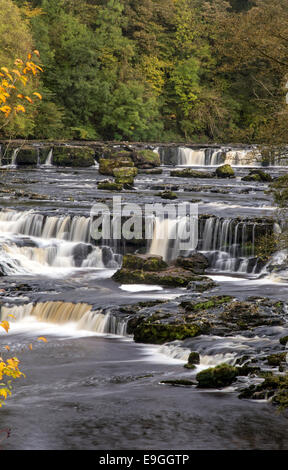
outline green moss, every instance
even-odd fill
[[[209,368],[204,370],[200,372],[196,375],[196,379],[198,382],[198,387],[205,388],[220,388],[225,387],[231,385],[236,378],[238,374],[238,369],[228,364],[223,363],[213,368]]]
[[[114,175],[114,171],[116,168],[125,167],[130,167],[128,168],[134,167],[134,164],[131,159],[114,159],[100,158],[99,161],[99,173],[105,175],[113,176]]]
[[[210,298],[207,301],[194,303],[190,301],[182,301],[180,305],[187,310],[192,311],[197,311],[210,309],[226,303],[231,301],[233,298],[230,296],[214,296]]]
[[[200,356],[198,352],[191,352],[189,355],[187,364],[184,365],[185,368],[190,369],[195,369],[195,364],[199,364],[200,362]]]
[[[133,152],[133,157],[132,157],[135,164],[138,168],[151,168],[160,166],[161,163],[159,154],[151,150],[137,150]]]
[[[53,164],[58,166],[81,167],[88,167],[94,165],[94,150],[88,147],[79,147],[61,146],[53,148]]]
[[[285,337],[281,337],[279,340],[280,344],[286,346],[286,345],[288,342],[288,336],[283,336]]]
[[[168,266],[166,262],[159,256],[152,256],[154,255],[149,256],[143,255],[128,254],[123,256],[122,267],[128,269],[138,269],[146,271],[153,271],[157,272],[167,268]]]
[[[35,148],[26,146],[23,147],[22,146],[17,154],[16,161],[18,166],[19,165],[36,165],[38,160],[38,150]]]
[[[184,340],[185,338],[198,336],[206,331],[207,326],[195,324],[159,324],[149,323],[148,321],[139,324],[134,331],[134,338],[135,342],[142,343],[159,344],[163,344],[167,342],[178,340]]]
[[[123,185],[112,181],[110,182],[99,182],[97,186],[100,190],[116,191],[120,191],[123,189]]]
[[[267,361],[270,366],[280,366],[281,362],[285,361],[286,360],[287,352],[282,352],[284,353],[278,353],[270,355],[267,357]]]
[[[138,172],[137,168],[133,167],[120,167],[118,168],[114,168],[113,170],[113,174],[115,178],[116,183],[133,185],[134,181],[134,177],[136,176]]]
[[[191,178],[212,178],[215,176],[214,173],[210,172],[203,171],[199,171],[188,168],[184,168],[186,169],[177,170],[173,170],[170,172],[170,176],[176,177]]]
[[[228,178],[235,177],[235,173],[230,164],[225,164],[220,166],[216,169],[216,176],[220,178]]]
[[[158,194],[162,199],[168,199],[173,200],[178,198],[177,194],[175,192],[169,191],[164,191]]]

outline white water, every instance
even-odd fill
[[[52,160],[53,158],[53,148],[51,148],[46,159],[44,166],[50,167],[53,166]]]

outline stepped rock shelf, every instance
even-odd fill
[[[222,442],[223,436],[219,430],[219,417],[229,428],[229,440],[252,449],[257,436],[257,448],[276,447],[280,441],[288,448],[286,411],[275,416],[275,408],[287,409],[288,254],[284,248],[279,251],[277,244],[282,235],[283,227],[271,193],[271,185],[287,172],[284,159],[264,160],[255,146],[173,143],[65,142],[14,141],[1,143],[0,194],[0,319],[11,321],[11,330],[4,340],[16,354],[22,354],[27,380],[7,405],[11,407],[3,422],[17,417],[17,425],[26,430],[22,415],[30,402],[25,390],[32,390],[31,404],[44,399],[47,406],[35,406],[35,414],[26,423],[28,435],[37,436],[39,423],[54,420],[47,429],[50,438],[59,428],[58,415],[69,430],[73,425],[73,410],[77,408],[77,425],[92,448],[98,438],[90,438],[84,429],[88,421],[90,431],[108,426],[114,443],[119,437],[119,427],[114,425],[116,415],[124,433],[133,426],[140,446],[153,445],[142,418],[147,413],[150,425],[159,432],[159,415],[169,417],[165,425],[169,430],[167,445],[173,449],[173,432],[178,428],[182,438],[194,422],[208,443]],[[187,227],[187,216],[163,218],[154,213],[149,220],[152,228],[151,237],[146,239],[145,215],[140,215],[140,229],[128,238],[127,205],[136,204],[143,210],[146,204],[159,203],[171,208],[184,202],[197,204],[198,216],[191,224],[198,234],[197,246],[180,247]],[[113,209],[113,196],[122,196],[121,238],[93,238],[91,207],[97,202]],[[33,343],[33,356],[23,346],[32,342],[34,337],[47,336],[47,344]],[[240,437],[234,423],[239,419],[244,430]],[[41,394],[32,387],[33,380],[39,384]],[[266,435],[268,421],[274,432]],[[111,234],[115,219],[110,215]],[[138,407],[127,407],[127,400]],[[47,409],[58,410],[48,416]],[[206,388],[214,393],[203,393]]]

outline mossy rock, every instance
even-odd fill
[[[216,176],[219,178],[233,178],[235,177],[235,173],[230,164],[225,164],[220,166],[216,169]]]
[[[224,363],[217,366],[213,368],[209,368],[204,370],[200,372],[196,375],[196,379],[198,382],[198,388],[219,388],[226,387],[232,384],[236,378],[238,374],[238,369],[228,364]]]
[[[280,344],[284,346],[286,346],[286,345],[288,342],[288,336],[283,336],[285,337],[281,337],[279,340]]]
[[[156,167],[160,166],[161,163],[159,154],[151,150],[135,150],[132,157],[136,167],[143,169],[147,169]]]
[[[123,185],[112,181],[102,181],[104,182],[99,182],[97,186],[99,190],[117,191],[122,191],[123,187]]]
[[[53,164],[57,166],[80,167],[86,167],[93,166],[95,162],[94,159],[94,150],[90,148],[86,147],[68,146],[61,146],[53,148]]]
[[[134,164],[132,160],[127,158],[123,159],[122,158],[114,159],[100,158],[99,161],[99,173],[105,175],[113,176],[114,175],[114,171],[116,168],[125,167],[130,167],[128,168],[134,167]]]
[[[242,181],[246,181],[261,182],[271,182],[273,179],[270,174],[266,173],[262,170],[258,169],[260,170],[253,170],[246,176],[242,178]]]
[[[200,364],[200,356],[198,352],[191,352],[189,355],[187,364],[184,365],[185,368],[190,369],[195,369],[195,364]]]
[[[17,154],[16,161],[17,165],[36,165],[38,161],[38,154],[39,150],[36,148],[25,146],[21,147]]]
[[[189,168],[185,168],[185,169],[178,170],[174,170],[170,171],[170,176],[174,177],[193,178],[212,178],[216,175],[212,172],[194,170]]]
[[[168,266],[161,256],[151,255],[128,254],[123,256],[122,267],[123,268],[131,270],[141,270],[153,272],[153,271],[157,272],[162,270],[167,269]]]
[[[113,170],[113,174],[115,178],[116,183],[133,185],[134,181],[134,177],[136,176],[138,172],[137,168],[133,167],[120,167],[118,168],[114,168]]]
[[[187,290],[193,291],[196,292],[204,292],[208,290],[210,290],[216,287],[217,283],[210,278],[205,276],[201,278],[191,280],[187,286]]]
[[[139,323],[134,331],[134,341],[138,343],[162,344],[173,341],[178,340],[183,340],[189,337],[194,337],[202,334],[207,330],[207,326],[203,325],[193,324],[160,324],[145,322]]]
[[[169,191],[165,190],[167,191],[164,191],[160,193],[159,192],[159,196],[163,199],[165,199],[174,200],[178,198],[177,194],[175,192]]]
[[[285,352],[272,354],[272,355],[267,356],[267,360],[268,364],[269,365],[273,367],[280,366],[281,363],[285,361],[288,353],[288,351]]]
[[[139,284],[148,284],[165,286],[170,287],[186,287],[192,280],[196,280],[200,281],[203,279],[199,276],[197,277],[190,272],[179,268],[173,268],[169,267],[168,269],[161,271],[157,272],[138,270],[137,269],[133,270],[124,268],[122,268],[115,273],[112,277],[115,281],[123,283],[132,284],[134,283]]]

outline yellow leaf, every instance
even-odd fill
[[[7,345],[3,346],[9,351],[10,351],[10,347]]]
[[[8,314],[8,316],[14,318],[12,319],[16,319],[16,317],[12,314]]]
[[[32,347],[32,343],[29,344],[29,349],[32,350],[33,346]]]
[[[33,53],[39,57],[40,57],[40,54],[38,50],[34,50]]]
[[[42,99],[42,95],[40,93],[36,92],[35,92],[32,94],[36,96],[41,100]]]
[[[10,327],[9,322],[8,322],[4,320],[4,321],[1,322],[0,325],[4,330],[8,333]]]
[[[2,69],[6,74],[10,72],[9,71],[7,67],[1,67],[1,71]]]
[[[44,337],[39,337],[36,339],[43,341],[43,342],[47,342],[47,339]]]
[[[25,98],[28,102],[33,103],[32,99],[28,96],[25,96]]]

